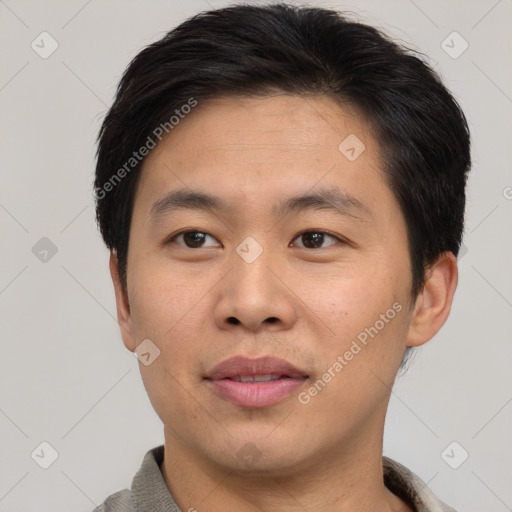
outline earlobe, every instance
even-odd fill
[[[114,287],[118,322],[121,332],[123,342],[127,349],[133,352],[135,350],[136,346],[134,339],[130,306],[128,298],[127,291],[123,288],[120,276],[117,256],[113,250],[110,254],[109,264],[110,272]]]
[[[407,339],[407,346],[420,346],[430,340],[440,329],[447,319],[450,312],[452,303],[458,280],[458,272],[457,261],[452,252],[444,252],[436,262],[427,269],[427,274],[424,286],[417,298],[411,318]]]

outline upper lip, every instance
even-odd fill
[[[249,358],[242,356],[236,356],[223,361],[217,365],[207,374],[206,378],[210,380],[218,380],[228,378],[249,376],[262,375],[267,375],[286,376],[292,378],[304,378],[308,375],[290,363],[283,359],[268,356],[255,358]]]

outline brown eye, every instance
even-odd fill
[[[212,247],[210,246],[205,246],[205,241],[209,236],[213,241],[214,239],[212,236],[204,232],[198,231],[186,231],[177,234],[170,239],[169,242],[177,243],[179,245],[188,248],[193,248]],[[178,243],[175,241],[181,238],[183,241],[183,243]],[[217,244],[214,244],[215,247]]]
[[[298,246],[310,249],[316,249],[321,248],[325,241],[329,239],[333,240],[335,242],[327,245],[333,245],[337,242],[341,241],[340,239],[334,236],[329,234],[322,231],[307,231],[299,235],[295,240],[300,239],[303,244]]]

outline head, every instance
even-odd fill
[[[131,351],[147,338],[160,350],[160,356],[140,370],[150,399],[169,432],[192,449],[231,468],[238,463],[229,457],[250,442],[259,448],[268,467],[288,468],[328,453],[343,439],[356,441],[363,428],[382,423],[393,381],[409,350],[431,339],[447,319],[457,282],[457,256],[463,233],[466,177],[470,167],[469,132],[463,112],[433,70],[413,51],[400,47],[376,29],[348,19],[333,11],[282,5],[236,6],[198,14],[140,52],[131,62],[118,87],[117,96],[100,130],[95,184],[98,224],[111,256],[111,268],[123,341]],[[292,362],[306,377],[304,387],[272,407],[254,408],[239,406],[216,396],[209,388],[208,376],[216,364],[234,355],[279,357]],[[308,448],[294,449],[305,430],[321,434]],[[268,434],[281,419],[280,429]]]

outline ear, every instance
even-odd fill
[[[457,260],[452,252],[444,252],[433,265],[428,268],[424,287],[416,299],[414,310],[412,314],[407,337],[407,345],[412,347],[422,345],[431,339],[439,330],[448,318],[458,281],[458,273]]]
[[[110,272],[114,287],[117,312],[117,317],[121,332],[123,342],[127,349],[133,352],[136,347],[130,308],[127,292],[123,287],[121,282],[117,256],[114,251],[111,250],[109,264]]]

